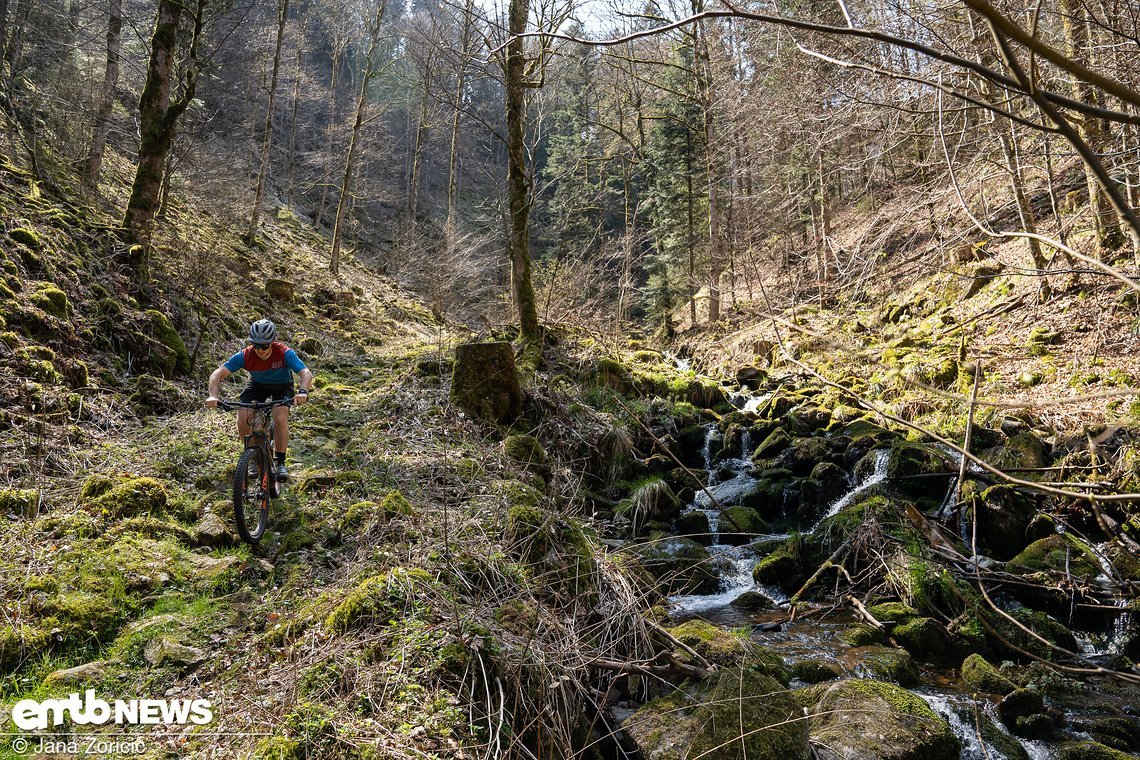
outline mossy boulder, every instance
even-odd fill
[[[816,659],[805,659],[794,662],[791,667],[791,673],[797,680],[810,684],[816,684],[841,678],[843,674],[842,668],[837,664],[831,661]]]
[[[38,511],[40,499],[38,491],[33,489],[0,489],[0,513],[22,517],[34,517]]]
[[[526,472],[539,476],[547,483],[551,477],[551,469],[549,459],[545,450],[540,442],[531,435],[511,435],[504,439],[503,444],[504,453],[508,459],[522,466]]]
[[[967,509],[968,517],[976,508],[977,514],[977,544],[979,552],[1003,561],[1013,559],[1028,543],[1026,532],[1037,511],[1036,503],[1030,495],[1011,485],[1001,484],[989,487],[976,496],[976,490],[970,482],[963,486],[963,500],[969,505]]]
[[[1034,326],[1030,331],[1026,341],[1026,346],[1030,354],[1034,356],[1042,356],[1049,353],[1049,347],[1057,344],[1061,342],[1061,338],[1060,333],[1044,326]]]
[[[1051,644],[1072,652],[1078,651],[1079,646],[1070,628],[1045,613],[1027,608],[1019,608],[1005,613],[1041,637]],[[1003,638],[1015,647],[1047,660],[1055,660],[1063,657],[1049,645],[1040,641],[1009,621],[1005,617],[994,614],[989,618],[992,625]],[[1004,648],[1004,643],[995,640],[994,646]],[[1012,656],[1019,656],[1018,651],[1008,653]]]
[[[637,560],[639,565],[659,581],[666,594],[711,594],[720,590],[721,583],[718,571],[719,564],[704,546],[688,538],[676,537],[662,537],[627,549]]]
[[[372,626],[385,626],[407,615],[405,607],[423,595],[432,577],[423,570],[415,569],[396,568],[384,573],[364,579],[348,593],[327,617],[325,624],[331,631],[342,634],[350,630]]]
[[[522,392],[513,351],[510,344],[505,342],[463,344],[457,347],[451,387],[451,399],[456,405],[475,418],[492,423],[509,423],[518,417],[522,408]]]
[[[953,644],[951,637],[946,628],[936,620],[926,617],[917,617],[895,627],[891,633],[897,643],[918,659],[930,662],[940,662],[950,654]]]
[[[769,609],[775,606],[775,602],[760,592],[748,590],[743,592],[735,598],[729,604],[734,608],[748,612],[754,612]]]
[[[840,634],[841,639],[850,646],[855,647],[864,647],[872,645],[881,645],[884,641],[884,635],[881,630],[865,623],[856,623],[846,627]]]
[[[644,527],[652,522],[665,523],[679,517],[681,510],[681,501],[666,480],[657,476],[652,476],[635,485],[629,498],[620,502],[615,510],[616,514],[628,518],[631,522],[634,535],[640,535]],[[707,533],[708,523],[706,516],[705,527]]]
[[[787,431],[781,427],[774,430],[757,446],[753,453],[753,461],[765,461],[770,459],[783,452],[792,445],[792,438]]]
[[[1089,581],[1100,575],[1102,571],[1090,547],[1077,537],[1071,534],[1055,534],[1034,542],[1009,561],[1010,570],[1016,572],[1019,567],[1029,571],[1064,573]]]
[[[268,278],[265,282],[264,288],[267,295],[274,300],[289,303],[293,302],[296,298],[295,294],[294,283],[288,280],[273,278]]]
[[[1044,444],[1038,436],[1029,431],[1022,431],[1009,438],[1005,443],[986,451],[985,456],[993,465],[1003,470],[1032,469],[1045,467],[1047,463]]]
[[[805,580],[799,560],[785,549],[779,549],[758,562],[753,569],[753,577],[756,582],[762,585],[775,586],[788,593],[796,590]]]
[[[147,374],[141,374],[135,377],[135,385],[134,392],[129,396],[129,401],[141,411],[163,414],[173,414],[187,409],[191,403],[190,399],[181,387],[163,378]]]
[[[168,317],[163,312],[156,310],[149,310],[144,313],[148,321],[148,327],[149,335],[157,342],[160,355],[155,357],[156,367],[167,377],[189,373],[191,368],[189,353],[182,339]]]
[[[1057,760],[1127,760],[1134,759],[1137,755],[1116,750],[1097,742],[1089,741],[1067,743],[1061,746],[1057,754]]]
[[[708,516],[704,511],[694,510],[680,515],[675,520],[675,530],[678,535],[694,540],[706,546],[711,545],[713,537]]]
[[[852,664],[851,670],[875,678],[894,682],[902,686],[916,686],[919,681],[919,673],[912,657],[905,649],[872,645],[870,646],[857,647],[844,654]]]
[[[732,760],[746,756],[751,760],[806,760],[810,755],[808,740],[802,726],[802,709],[780,682],[769,676],[749,668],[725,668],[695,687],[693,695],[679,689],[665,697],[649,702],[624,722],[622,729],[635,742],[645,760],[681,760],[698,757],[708,760]]]
[[[809,709],[808,731],[813,745],[827,747],[836,757],[853,758],[877,758],[881,760],[958,760],[961,753],[961,742],[946,721],[934,712],[923,699],[893,684],[869,680],[845,680],[823,687],[815,687],[822,690],[819,700]]]
[[[42,250],[43,246],[42,240],[38,232],[29,228],[21,227],[12,228],[8,233],[8,237],[15,242],[21,244],[34,251],[38,251]]]
[[[1004,676],[992,665],[980,655],[975,653],[968,656],[961,665],[961,677],[972,688],[979,691],[1003,695],[1009,694],[1017,688],[1013,682]]]
[[[875,604],[869,607],[868,611],[875,620],[885,625],[891,631],[895,626],[904,624],[919,616],[919,612],[905,603],[895,601]]]
[[[703,620],[693,619],[668,630],[670,634],[712,664],[724,667],[739,667],[746,666],[764,673],[786,686],[789,676],[781,657],[750,638],[745,631],[730,631]],[[681,651],[675,654],[684,661],[691,655]]]
[[[906,495],[915,498],[929,497],[940,498],[944,496],[949,479],[949,471],[938,451],[926,445],[900,439],[892,442],[887,467],[887,476],[891,483]]]
[[[31,303],[38,308],[59,319],[67,319],[71,312],[71,307],[66,293],[53,283],[43,282],[37,283],[29,298]]]
[[[719,521],[719,535],[722,543],[733,545],[741,545],[747,543],[757,536],[768,533],[770,529],[756,510],[745,506],[730,506],[721,511]]]
[[[102,480],[88,480],[81,493],[97,493],[98,495],[84,499],[84,506],[90,511],[103,512],[113,519],[121,519],[146,515],[160,517],[166,513],[170,498],[165,486],[159,481],[148,477],[124,479],[111,485]]]

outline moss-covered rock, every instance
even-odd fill
[[[1008,610],[1007,614],[1021,624],[1049,642],[1071,652],[1078,651],[1079,647],[1071,629],[1045,613],[1027,608]],[[1043,643],[1006,619],[1004,616],[993,615],[989,618],[991,624],[1003,638],[1017,648],[1029,652],[1046,660],[1056,660],[1060,655],[1048,644]],[[1000,641],[994,640],[994,646],[1004,650],[1005,645]],[[1010,652],[1010,656],[1018,656],[1018,652]]]
[[[335,633],[344,633],[352,629],[366,627],[371,625],[386,626],[396,619],[406,615],[405,605],[414,602],[431,579],[427,573],[418,569],[397,568],[388,572],[367,578],[350,591],[326,618],[326,626]]]
[[[23,245],[35,252],[42,250],[43,246],[42,240],[39,234],[33,229],[22,227],[17,227],[12,229],[8,233],[8,237],[15,242]]]
[[[747,667],[758,670],[787,686],[788,674],[781,657],[749,638],[746,632],[733,632],[716,626],[704,620],[694,619],[668,630],[671,635],[692,649],[711,664],[727,667]],[[684,661],[689,655],[683,651],[676,654]]]
[[[741,545],[747,543],[757,536],[768,533],[770,529],[756,510],[745,506],[731,506],[721,511],[719,522],[719,532],[721,543],[733,545]]]
[[[797,589],[804,581],[804,576],[799,560],[786,550],[781,548],[758,562],[753,569],[754,580],[761,585],[774,586],[786,592],[791,592]]]
[[[961,665],[961,677],[972,688],[979,691],[1003,695],[1007,695],[1017,688],[1014,683],[1003,675],[980,655],[975,653],[968,656]]]
[[[103,490],[106,481],[89,479],[82,491],[100,494],[84,500],[85,508],[97,512],[105,512],[110,518],[119,519],[147,515],[159,517],[166,513],[169,501],[169,495],[164,485],[157,480],[147,477],[119,481]]]
[[[846,643],[853,647],[864,647],[872,645],[881,645],[884,641],[884,636],[881,630],[865,623],[856,623],[846,627],[840,634],[841,639]]]
[[[875,620],[885,625],[889,630],[898,625],[902,625],[919,616],[919,612],[905,603],[895,601],[876,604],[869,607],[868,611]]]
[[[698,757],[708,760],[728,760],[746,756],[752,760],[787,760],[810,757],[808,741],[802,726],[800,706],[776,679],[750,669],[725,668],[698,687],[693,697],[679,690],[667,696],[647,703],[623,724],[623,730],[634,740],[645,760],[681,760]]]
[[[631,547],[627,550],[634,556],[642,567],[661,583],[663,590],[669,594],[684,593],[703,594],[714,593],[720,590],[721,582],[714,558],[704,546],[688,538],[674,537],[661,538]]]
[[[837,663],[818,659],[805,659],[794,662],[791,667],[791,673],[797,679],[805,683],[816,684],[837,679],[843,676],[842,668]]]
[[[974,497],[975,490],[972,483],[963,485],[963,498],[967,505],[968,518],[976,509],[977,519],[977,545],[980,552],[1005,562],[1017,555],[1028,543],[1026,531],[1036,512],[1036,505],[1032,497],[1013,486],[1001,484],[986,489],[978,496]]]
[[[887,466],[887,476],[891,483],[909,496],[915,498],[930,497],[941,498],[945,493],[949,477],[948,470],[938,451],[929,446],[900,439],[892,443]],[[943,478],[932,476],[940,474],[947,476]]]
[[[544,481],[549,482],[551,475],[551,469],[549,459],[545,450],[540,442],[531,435],[511,435],[503,440],[503,451],[508,459],[521,465],[526,472],[542,477]]]
[[[1026,346],[1032,356],[1042,356],[1049,353],[1049,347],[1060,343],[1061,339],[1060,333],[1044,326],[1034,326],[1030,331],[1026,341]]]
[[[890,647],[872,645],[854,648],[844,655],[851,663],[851,669],[878,679],[891,681],[902,686],[916,686],[919,681],[919,673],[912,657],[906,650]]]
[[[1057,760],[1129,760],[1137,755],[1115,750],[1100,743],[1091,741],[1083,741],[1063,744],[1058,751]]]
[[[823,688],[821,697],[809,711],[808,727],[813,745],[826,747],[838,757],[863,758],[878,758],[882,760],[958,760],[961,752],[961,743],[948,724],[919,697],[891,684],[868,680],[844,680]]]
[[[67,319],[71,312],[71,306],[66,293],[53,283],[47,282],[37,283],[29,298],[31,303],[38,308],[59,319]]]
[[[509,343],[501,342],[463,344],[457,347],[451,387],[451,400],[459,407],[475,418],[494,423],[509,423],[519,416],[522,406],[522,393],[513,351]]]
[[[622,501],[615,510],[616,514],[628,518],[631,522],[634,535],[640,535],[644,527],[652,522],[667,522],[680,516],[681,502],[667,482],[661,477],[653,476],[640,482],[633,487],[630,497]],[[707,533],[708,521],[705,517],[705,528]]]
[[[39,506],[39,492],[33,489],[0,489],[0,513],[24,517],[32,517],[37,513]]]
[[[265,292],[271,298],[275,300],[287,303],[292,303],[295,299],[295,287],[293,282],[287,280],[275,278],[267,278],[264,285]]]
[[[897,643],[918,659],[930,662],[940,662],[950,654],[953,642],[946,628],[934,619],[925,617],[917,617],[895,627],[891,633]]]
[[[758,462],[768,460],[783,452],[792,445],[792,438],[788,432],[781,427],[774,430],[759,444],[753,453],[753,460]]]
[[[1098,562],[1090,547],[1074,535],[1066,533],[1052,535],[1034,542],[1008,562],[1012,571],[1021,568],[1031,571],[1039,571],[1065,573],[1089,581],[1102,573]]]
[[[147,374],[140,374],[135,377],[135,388],[128,400],[141,411],[163,414],[172,414],[186,410],[190,403],[188,396],[182,388],[163,378]]]
[[[676,518],[675,529],[678,535],[694,540],[706,546],[711,545],[713,537],[708,516],[704,511],[694,510],[680,515]]]
[[[153,359],[154,366],[166,377],[188,373],[190,369],[189,353],[182,339],[166,314],[157,310],[147,310],[144,315],[148,321],[148,334],[156,343],[155,347],[158,353]]]

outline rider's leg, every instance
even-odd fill
[[[239,440],[244,441],[245,436],[249,435],[252,431],[250,420],[253,412],[249,409],[239,409],[237,412],[237,425]]]
[[[274,436],[275,452],[279,454],[284,454],[287,450],[289,438],[289,408],[285,406],[278,406],[273,409],[273,415],[275,431]]]

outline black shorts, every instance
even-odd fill
[[[280,400],[294,396],[294,387],[292,383],[282,384],[266,384],[250,381],[243,389],[240,396],[240,401],[246,403],[263,402],[269,400]]]

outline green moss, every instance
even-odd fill
[[[984,658],[977,654],[971,654],[962,662],[961,671],[962,679],[975,690],[1004,695],[1009,694],[1017,688],[1015,684],[1004,676]]]
[[[794,662],[791,669],[792,675],[797,679],[806,683],[815,684],[833,680],[842,677],[842,668],[833,662],[817,659],[806,659]]]
[[[548,482],[552,476],[548,458],[545,450],[537,439],[529,435],[513,435],[507,437],[503,442],[503,448],[507,457],[513,461],[522,465],[525,471],[539,476]]]
[[[113,518],[133,517],[148,514],[154,516],[165,514],[169,500],[169,495],[162,483],[152,478],[132,478],[100,491],[99,495],[84,500],[87,508],[97,512],[102,512]],[[92,491],[102,487],[102,483],[96,484],[90,480],[83,486],[86,493],[90,484]]]
[[[302,760],[306,754],[299,743],[292,739],[278,736],[264,739],[260,741],[254,751],[254,759],[259,760]]]
[[[35,289],[29,297],[30,302],[38,308],[59,319],[65,319],[71,314],[71,307],[66,293],[52,283],[43,282],[37,284]]]
[[[878,629],[868,624],[862,623],[856,623],[845,628],[840,635],[843,640],[852,647],[862,647],[873,645],[882,644],[884,639],[882,632]]]
[[[882,646],[867,646],[853,649],[850,654],[857,659],[860,668],[876,678],[892,681],[902,686],[913,686],[918,684],[919,680],[918,670],[911,656],[906,650]]]
[[[23,517],[32,517],[37,513],[39,504],[39,492],[32,489],[0,489],[0,513],[5,513]]]
[[[542,493],[530,486],[517,480],[498,480],[491,483],[491,491],[500,497],[510,506],[516,506],[532,508],[537,508],[542,501]]]
[[[23,664],[37,657],[48,646],[48,630],[25,625],[5,625],[0,627],[0,668],[6,672],[13,671]]]
[[[165,348],[167,355],[162,358],[161,367],[165,375],[185,374],[190,371],[189,353],[182,339],[174,328],[167,316],[158,310],[147,310],[146,315],[149,320],[151,335]]]
[[[1057,756],[1058,760],[1127,760],[1136,756],[1113,749],[1097,742],[1085,741],[1083,742],[1068,743],[1061,746]]]
[[[1055,534],[1034,542],[1011,560],[1010,564],[1036,571],[1050,571],[1064,573],[1090,580],[1098,576],[1101,572],[1099,565],[1091,549],[1078,538],[1070,534]]]
[[[23,227],[12,228],[8,233],[9,238],[15,242],[26,246],[33,251],[40,251],[43,245],[40,237],[38,233],[31,229]]]
[[[763,585],[776,586],[786,591],[792,591],[802,583],[803,576],[799,561],[785,549],[781,548],[761,560],[753,569],[753,576],[755,581]]]
[[[1026,347],[1028,348],[1030,355],[1038,356],[1046,355],[1049,351],[1048,347],[1056,344],[1060,342],[1060,337],[1059,333],[1043,326],[1036,326],[1031,329],[1026,341]]]
[[[890,627],[907,623],[912,619],[919,616],[919,612],[902,602],[889,602],[874,605],[868,608],[868,612],[878,621]]]
[[[386,626],[397,617],[405,614],[405,605],[415,598],[420,586],[430,581],[430,576],[422,570],[397,568],[386,573],[367,578],[355,587],[327,617],[325,626],[337,633],[344,633],[352,629],[373,625]]]

